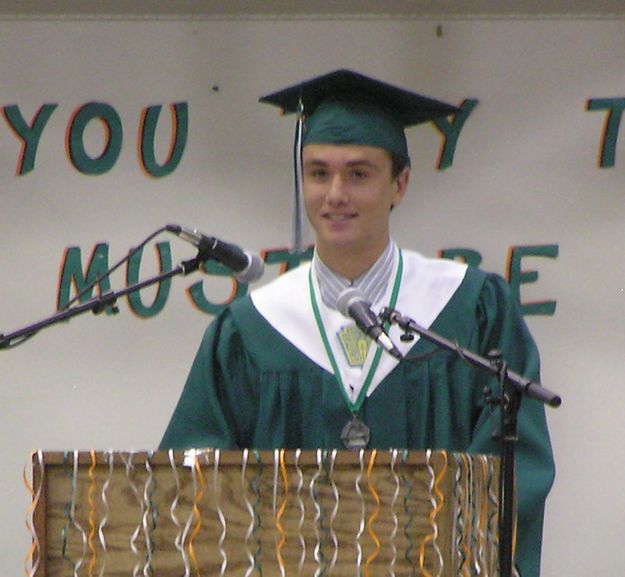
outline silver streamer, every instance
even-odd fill
[[[393,449],[391,452],[391,457],[390,470],[394,480],[395,488],[391,502],[391,511],[393,526],[390,536],[390,541],[392,553],[389,569],[389,573],[391,577],[395,577],[395,566],[397,558],[397,548],[395,544],[395,540],[398,530],[399,523],[396,509],[396,505],[400,492],[400,481],[395,469],[398,455],[397,449]]]
[[[104,530],[107,524],[110,511],[110,507],[108,501],[108,490],[113,477],[114,469],[114,452],[111,448],[106,454],[106,459],[109,466],[108,474],[101,491],[101,500],[103,505],[104,513],[102,518],[98,526],[98,534],[101,546],[104,553],[104,558],[99,573],[99,577],[103,577],[105,572],[106,564],[107,545],[104,533]]]
[[[25,570],[28,577],[34,577],[37,572],[40,563],[41,555],[41,547],[40,540],[34,526],[33,516],[34,508],[30,511],[26,521],[26,525],[32,537],[32,556],[26,562]],[[45,471],[43,459],[43,452],[40,450],[36,452],[39,471],[40,483],[36,491],[34,491],[33,500],[33,505],[36,506],[39,502],[44,484],[44,477]]]
[[[318,577],[322,572],[321,543],[320,529],[321,519],[321,509],[317,498],[316,487],[316,483],[322,472],[322,452],[319,448],[317,451],[317,460],[318,468],[311,479],[309,490],[315,511],[314,523],[314,527],[316,542],[313,552],[313,556],[318,565],[314,575]]]
[[[143,568],[143,573],[144,577],[151,577],[152,573],[152,557],[154,549],[154,545],[151,533],[152,529],[149,524],[149,517],[152,515],[154,519],[153,505],[151,499],[151,493],[154,481],[152,469],[150,461],[152,454],[148,453],[145,460],[145,465],[147,473],[147,478],[144,487],[143,497],[144,509],[142,523],[146,547],[146,561]]]
[[[190,565],[188,556],[183,545],[184,542],[182,538],[183,532],[182,526],[176,514],[176,509],[177,509],[180,497],[180,481],[175,460],[174,451],[170,449],[168,452],[168,456],[174,479],[176,491],[170,507],[170,516],[178,531],[174,540],[174,546],[179,552],[181,556],[185,570],[184,577],[189,577],[190,573]]]
[[[255,525],[255,513],[252,505],[248,497],[246,474],[249,457],[249,449],[244,449],[242,457],[241,484],[244,505],[250,516],[250,521],[245,536],[246,556],[248,560],[249,564],[245,573],[244,577],[249,577],[254,570],[255,566],[255,560],[252,554],[250,544],[250,539],[254,531]]]
[[[334,468],[337,454],[337,450],[335,449],[331,452],[329,476],[331,482],[331,486],[335,502],[330,518],[330,534],[334,550],[330,563],[329,570],[330,574],[331,574],[337,562],[339,549],[338,539],[335,531],[334,530],[334,522],[337,516],[339,508],[339,492],[334,477]]]
[[[126,472],[126,477],[133,493],[135,496],[139,505],[140,513],[140,521],[133,532],[130,539],[130,546],[131,550],[138,560],[133,569],[133,577],[137,577],[141,568],[140,553],[136,545],[136,542],[141,532],[142,525],[141,520],[143,519],[144,511],[144,503],[137,486],[133,479],[131,477],[131,473],[134,469],[133,458],[133,453],[130,451],[125,459],[121,452],[120,456],[125,466]]]
[[[75,514],[78,473],[78,463],[79,453],[76,449],[73,454],[74,457],[72,483],[72,490],[70,510],[70,518],[71,526],[77,530],[78,530],[81,535],[83,545],[82,554],[81,556],[74,565],[74,577],[78,577],[79,570],[85,560],[87,548],[87,535],[81,525],[76,519]]]
[[[359,452],[359,463],[360,467],[359,474],[355,482],[355,490],[360,499],[361,505],[361,515],[359,528],[355,538],[357,555],[356,562],[358,576],[362,575],[362,547],[360,542],[366,526],[366,511],[365,502],[360,484],[364,475],[364,451],[362,448]]]
[[[306,557],[306,545],[302,530],[305,522],[305,506],[302,496],[304,481],[304,476],[299,463],[301,454],[301,449],[297,449],[295,452],[295,465],[298,481],[296,489],[296,500],[300,515],[298,523],[298,539],[301,551],[300,558],[298,565],[298,575],[301,574]]]

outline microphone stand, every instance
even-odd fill
[[[518,439],[517,427],[518,421],[517,417],[521,401],[524,395],[537,400],[556,409],[561,403],[561,398],[538,383],[509,370],[499,351],[492,351],[487,358],[461,347],[456,343],[420,326],[413,320],[390,308],[384,308],[379,315],[383,321],[397,324],[404,332],[406,336],[416,333],[441,348],[455,353],[472,366],[489,372],[498,379],[501,386],[501,398],[493,399],[489,391],[485,393],[488,404],[499,404],[501,411],[501,427],[499,440],[501,440],[499,510],[499,555],[500,577],[512,577],[513,571],[514,497],[515,469],[514,456],[515,444]]]
[[[44,328],[48,327],[88,311],[98,314],[102,312],[108,307],[112,307],[114,312],[117,313],[116,302],[119,298],[180,274],[185,276],[197,270],[202,263],[210,258],[206,253],[199,251],[195,258],[180,262],[175,268],[141,282],[117,291],[109,291],[82,304],[61,310],[49,317],[8,334],[0,334],[0,350],[11,348],[20,344]]]

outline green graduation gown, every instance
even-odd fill
[[[310,304],[308,263],[282,276],[256,293],[238,300],[214,320],[205,333],[182,394],[159,448],[179,449],[209,447],[226,449],[245,448],[265,449],[286,448],[343,448],[339,434],[351,416],[345,396],[332,372]],[[402,343],[396,326],[389,333],[406,358],[399,363],[384,353],[359,414],[371,431],[370,448],[442,449],[474,453],[499,454],[499,446],[491,437],[500,420],[485,406],[483,391],[488,384],[495,392],[499,385],[491,376],[468,365],[455,354],[441,350],[421,337],[412,343]],[[429,259],[404,250],[402,278],[396,309],[419,324],[481,355],[498,348],[511,369],[531,379],[539,379],[538,351],[505,281],[499,277],[446,260]],[[518,493],[518,523],[516,563],[523,577],[539,577],[544,502],[554,479],[554,465],[543,406],[537,401],[524,398],[519,414],[519,440],[516,446],[516,466]],[[321,305],[323,318],[331,328],[340,314]]]

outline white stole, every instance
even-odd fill
[[[259,313],[280,333],[311,360],[331,374],[333,369],[321,337],[314,315],[309,292],[309,279],[310,263],[306,263],[251,293],[252,302]],[[464,279],[467,266],[450,260],[426,258],[416,252],[402,251],[403,263],[403,274],[395,308],[403,315],[408,317],[424,328],[429,328],[452,297]],[[345,359],[337,333],[346,325],[354,323],[339,312],[328,307],[322,301],[316,279],[313,274],[313,285],[319,310],[330,345],[340,371],[346,394],[354,403],[357,398],[372,364],[376,346],[371,345],[364,367],[350,367]],[[369,386],[368,397],[395,367],[399,361],[384,351]],[[403,356],[416,344],[419,335],[411,342],[400,341],[401,329],[393,324],[388,334]],[[381,301],[372,305],[372,309],[377,313],[390,302],[393,285],[392,279]],[[397,259],[391,279],[395,278],[399,259]]]

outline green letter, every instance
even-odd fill
[[[587,110],[608,110],[605,122],[600,149],[599,164],[600,168],[613,167],[615,163],[615,154],[620,122],[622,114],[625,109],[625,98],[610,98],[606,99],[589,99],[587,102]]]
[[[180,162],[186,144],[188,128],[188,107],[186,103],[176,103],[170,107],[173,119],[173,134],[168,157],[163,164],[158,164],[155,157],[155,146],[154,142],[157,122],[160,114],[161,106],[152,106],[144,109],[140,122],[139,137],[140,164],[147,173],[154,177],[163,177],[174,171]]]
[[[463,262],[470,266],[478,268],[482,261],[482,257],[480,253],[471,249],[463,248],[459,248],[455,249],[444,249],[439,252],[439,257],[444,259],[455,260]]]
[[[85,276],[82,266],[81,251],[80,247],[70,247],[66,249],[61,269],[61,275],[57,297],[57,310],[65,308],[70,299],[71,287],[73,283],[77,295],[89,285],[97,281],[96,286],[100,295],[111,290],[109,277],[104,277],[108,270],[108,244],[100,243],[95,246],[87,268],[87,275]],[[86,302],[93,298],[93,290],[89,290],[78,301],[82,303]],[[106,308],[107,314],[112,314],[111,306]]]
[[[103,174],[112,168],[120,154],[123,136],[121,120],[116,111],[108,104],[94,102],[83,105],[74,115],[70,123],[67,134],[67,147],[71,161],[75,168],[84,174],[93,175]],[[88,155],[84,147],[83,136],[87,124],[94,119],[99,119],[103,124],[106,136],[106,144],[101,154],[97,157],[93,158]]]
[[[171,282],[171,278],[158,282],[158,288],[156,296],[151,306],[145,306],[141,299],[140,292],[136,291],[128,294],[128,300],[131,311],[142,318],[148,318],[157,315],[164,307],[170,292]],[[127,272],[127,286],[131,287],[139,282],[139,272],[141,264],[143,248],[129,258]],[[160,273],[168,272],[172,269],[171,252],[169,242],[159,242],[156,246]]]
[[[537,246],[512,247],[509,253],[507,277],[512,290],[521,306],[521,310],[524,315],[540,315],[553,316],[556,308],[556,301],[544,301],[522,304],[520,294],[520,285],[524,284],[536,282],[538,278],[538,271],[521,271],[521,262],[524,256],[529,256],[552,258],[558,257],[558,245],[540,245]]]
[[[461,105],[459,112],[455,114],[451,122],[446,118],[437,118],[433,120],[434,125],[436,126],[443,136],[443,142],[439,153],[438,170],[444,170],[452,165],[458,138],[465,122],[473,109],[478,103],[478,99],[466,99]]]
[[[57,104],[44,104],[35,115],[30,125],[27,124],[20,111],[18,106],[15,105],[3,107],[3,112],[5,119],[18,138],[22,141],[22,148],[16,171],[16,175],[21,176],[33,170],[38,146],[42,132]]]
[[[233,275],[232,271],[226,267],[215,261],[209,260],[204,263],[202,267],[208,275],[231,277],[232,283],[232,291],[229,297],[224,303],[218,304],[211,303],[206,297],[203,291],[203,281],[199,281],[187,289],[189,295],[195,306],[204,312],[215,315],[219,314],[225,307],[236,299],[247,294],[248,284],[239,282]]]
[[[292,252],[287,249],[270,249],[262,252],[262,258],[266,264],[279,264],[281,265],[279,273],[280,275],[300,265],[302,261],[307,261],[312,259],[314,247],[310,246],[304,252]]]

